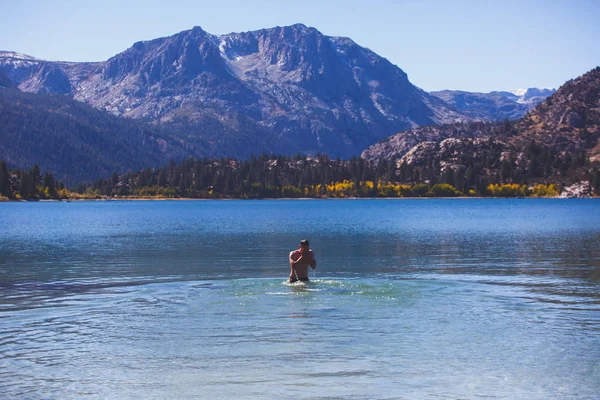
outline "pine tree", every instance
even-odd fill
[[[29,173],[25,173],[21,172],[21,174],[19,186],[19,193],[21,197],[21,198],[26,199],[32,198],[34,191],[33,193],[32,187],[31,176]]]
[[[452,185],[454,184],[454,172],[452,168],[446,167],[448,168],[445,168],[442,175],[441,182],[444,183]]]
[[[40,167],[36,164],[34,164],[29,173],[30,174],[30,178],[31,190],[34,198],[39,196],[39,188],[42,184],[42,178],[41,171]]]
[[[119,177],[116,172],[113,172],[111,178],[111,182],[113,187],[115,187],[119,182]]]
[[[592,181],[592,187],[596,195],[600,195],[600,170],[596,170],[593,172]]]
[[[10,178],[10,176],[7,165],[4,161],[0,161],[0,195],[7,197],[11,197]]]
[[[159,171],[157,179],[157,185],[160,187],[165,187],[167,184],[167,175],[164,168],[161,168]]]
[[[395,156],[393,156],[389,162],[386,177],[386,181],[389,182],[393,183],[395,181],[396,175],[396,167],[397,165]]]
[[[510,161],[506,159],[505,158],[502,162],[502,169],[501,173],[503,181],[506,182],[510,182],[512,179],[512,166]]]
[[[44,175],[42,185],[44,189],[48,194],[51,198],[57,198],[58,196],[55,185],[55,180],[53,176],[50,172],[46,172]]]

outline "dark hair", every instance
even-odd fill
[[[300,245],[304,245],[309,246],[309,241],[307,240],[301,240]]]

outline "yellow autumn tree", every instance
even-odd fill
[[[529,193],[528,189],[526,185],[510,184],[501,184],[503,185],[495,184],[490,184],[487,188],[487,192],[494,197],[526,197]]]

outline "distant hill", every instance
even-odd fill
[[[484,121],[501,121],[505,119],[514,120],[521,118],[530,110],[546,98],[554,93],[555,89],[543,89],[531,88],[524,90],[519,90],[511,92],[502,91],[498,91],[487,93],[482,93],[448,90],[431,92],[429,93],[443,100],[457,111],[474,119]]]
[[[507,142],[516,145],[523,145],[533,140],[545,146],[553,146],[559,149],[585,149],[593,162],[600,161],[600,148],[597,143],[600,135],[600,66],[591,71],[575,79],[570,80],[560,87],[556,93],[546,99],[519,120],[515,127],[518,134],[508,138]]]
[[[520,119],[514,122],[476,123],[459,123],[417,128],[396,134],[368,148],[362,153],[362,157],[370,161],[397,159],[399,164],[404,164],[440,175],[445,171],[453,170],[452,174],[464,176],[470,166],[479,168],[478,175],[488,175],[494,181],[522,181],[529,177],[535,180],[554,179],[566,183],[579,179],[588,179],[590,174],[586,159],[593,163],[600,162],[600,146],[597,141],[600,135],[600,66],[578,78],[569,81]]]
[[[504,91],[491,92],[490,94],[501,94],[505,96],[510,99],[515,99],[518,103],[531,105],[531,109],[532,108],[541,102],[546,98],[552,95],[556,92],[556,89],[546,88],[530,88],[526,89],[519,89],[508,92]]]
[[[14,88],[0,90],[0,160],[5,160],[11,168],[29,168],[36,163],[44,170],[53,172],[58,179],[67,179],[72,182],[106,176],[114,171],[138,170],[143,168],[164,165],[170,158],[182,159],[190,152],[173,133],[140,121],[116,117],[104,111],[98,110],[62,95],[25,93]]]
[[[56,93],[63,94],[115,115],[174,124],[188,131],[190,140],[204,140],[208,146],[207,152],[215,156],[249,157],[251,153],[272,152],[286,154],[323,152],[333,157],[347,157],[359,154],[364,148],[396,132],[418,126],[470,119],[454,110],[438,98],[414,86],[402,70],[374,52],[357,44],[348,38],[327,36],[315,29],[297,24],[290,26],[223,35],[212,35],[198,27],[167,37],[136,43],[130,48],[104,62],[89,63],[51,62],[13,52],[0,52],[0,69],[23,91],[38,93]],[[198,129],[208,124],[216,129]]]

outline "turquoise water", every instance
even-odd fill
[[[481,200],[189,201],[135,202],[0,203],[0,397],[40,399],[288,398],[501,399],[597,399],[600,392],[600,200]],[[287,255],[304,237],[310,240],[319,265],[311,283],[289,285],[284,282],[288,274]]]

